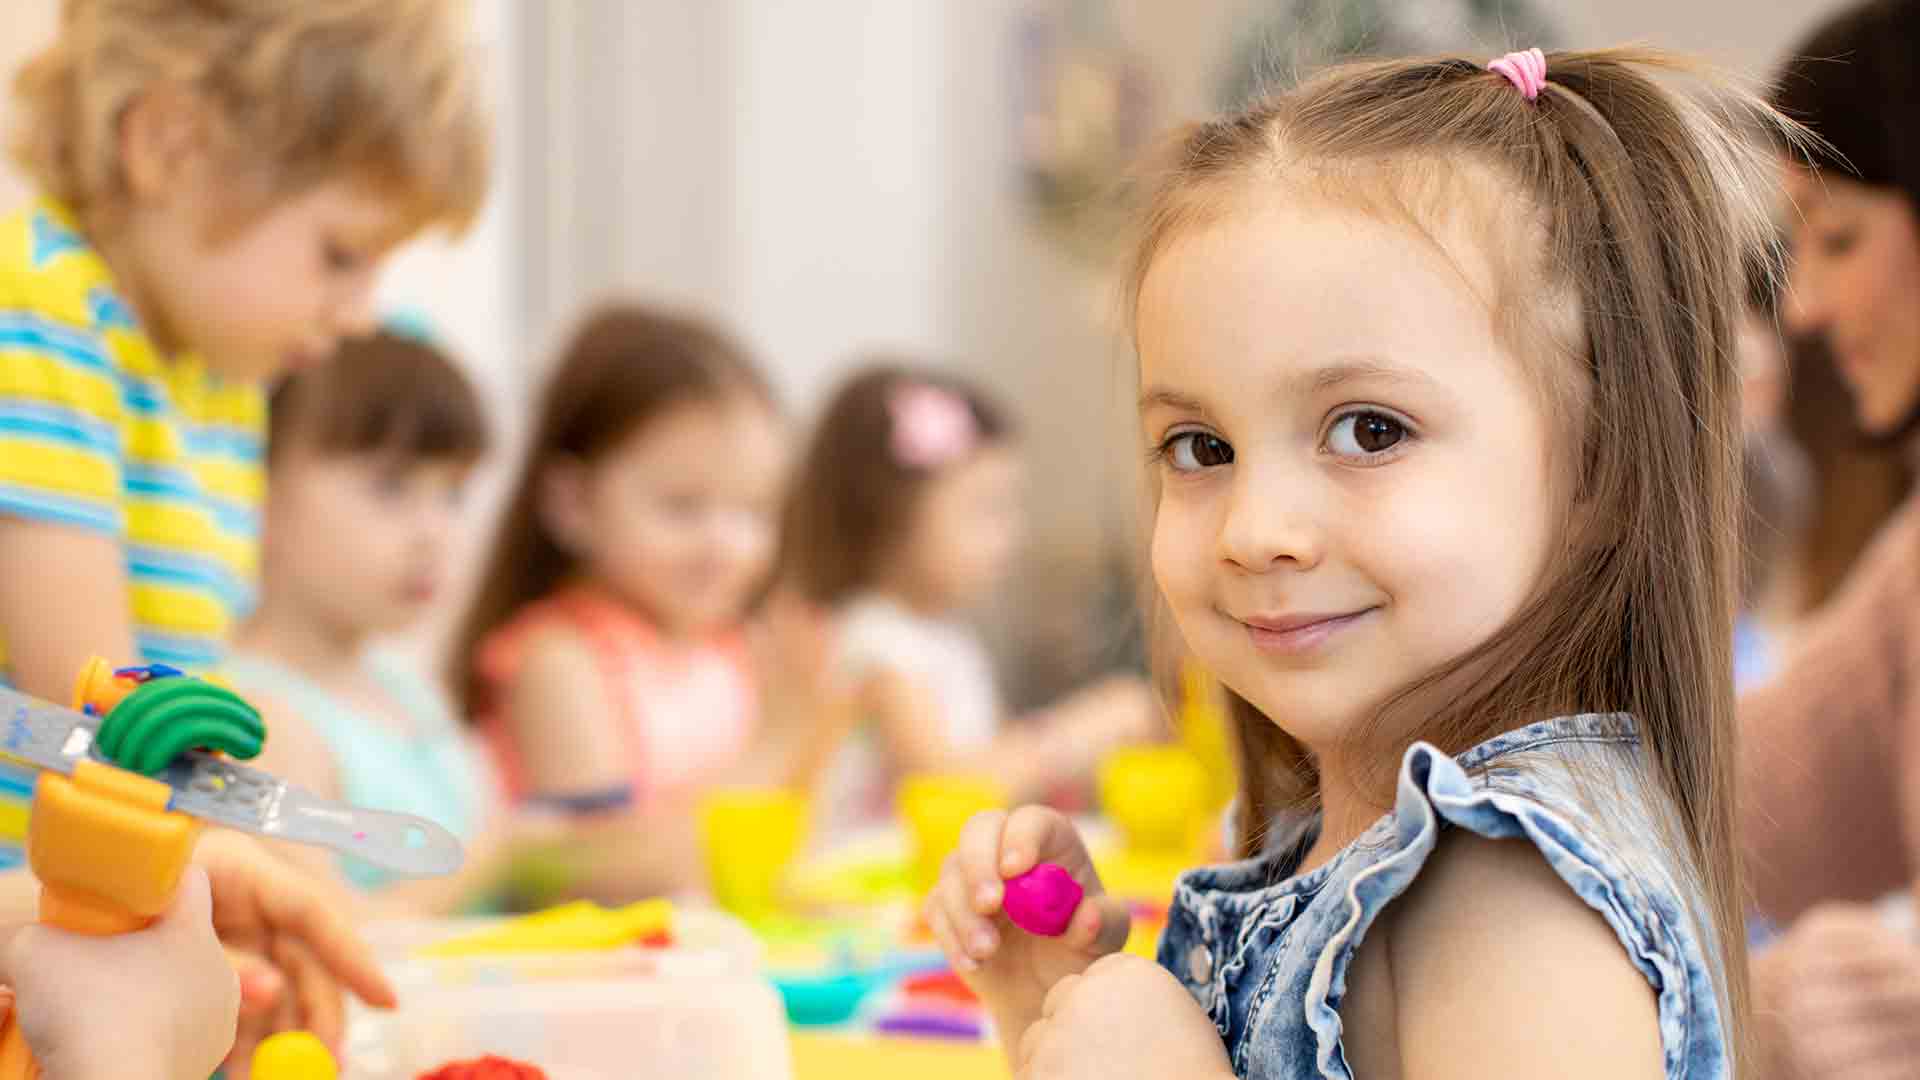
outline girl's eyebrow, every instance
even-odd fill
[[[1281,386],[1290,394],[1311,394],[1322,393],[1356,381],[1389,382],[1440,390],[1441,384],[1427,373],[1418,369],[1391,364],[1374,357],[1349,357],[1287,377]],[[1150,386],[1141,395],[1137,406],[1143,414],[1156,406],[1178,411],[1205,414],[1210,410],[1197,398],[1166,386]]]
[[[1138,402],[1139,412],[1144,413],[1156,407],[1169,408],[1178,411],[1204,414],[1208,412],[1205,406],[1196,398],[1170,388],[1158,386],[1150,386],[1143,391]]]
[[[1420,369],[1391,364],[1374,357],[1352,357],[1340,359],[1289,379],[1290,389],[1300,392],[1322,392],[1354,381],[1383,381],[1438,388],[1438,382]]]

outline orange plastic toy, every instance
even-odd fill
[[[167,810],[172,790],[163,782],[88,760],[77,765],[71,778],[47,772],[38,778],[28,829],[28,860],[42,887],[38,910],[41,922],[74,932],[102,936],[130,932],[146,927],[170,905],[202,827],[195,819]],[[117,677],[105,661],[95,657],[82,672],[76,684],[74,707],[101,716],[139,685],[131,678]],[[34,1080],[41,1073],[11,1015],[0,1032],[0,1080]],[[100,858],[104,851],[114,852],[114,858]]]
[[[115,669],[96,658],[76,680],[72,709],[62,709],[0,686],[0,754],[40,770],[26,830],[27,858],[41,886],[40,921],[74,933],[101,936],[132,932],[150,925],[171,903],[204,821],[352,853],[401,873],[422,876],[452,872],[463,858],[458,841],[440,825],[416,816],[365,809],[327,800],[236,762],[258,755],[267,733],[257,710],[214,679],[191,679],[165,664]],[[11,1013],[0,1028],[0,1080],[35,1080],[40,1071]]]

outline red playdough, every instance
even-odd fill
[[[979,999],[953,971],[942,971],[911,977],[901,984],[901,988],[909,999],[923,999],[969,1005],[978,1003]]]
[[[452,1063],[420,1076],[417,1080],[547,1080],[546,1074],[537,1067],[490,1055],[474,1061]]]
[[[1064,868],[1050,863],[1042,863],[1023,874],[1006,881],[1003,907],[1009,919],[1017,926],[1039,936],[1056,937],[1064,934],[1084,894],[1084,890]]]

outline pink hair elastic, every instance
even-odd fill
[[[1489,63],[1486,68],[1505,77],[1530,101],[1535,100],[1546,82],[1546,60],[1542,51],[1536,47],[1524,50],[1511,52]]]
[[[941,387],[923,383],[909,383],[897,387],[889,398],[888,409],[892,426],[891,449],[896,462],[910,469],[930,469],[939,468],[966,457],[973,451],[980,438],[970,406],[958,394]]]

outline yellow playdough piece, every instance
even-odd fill
[[[644,938],[672,932],[674,905],[666,899],[653,899],[610,910],[589,901],[577,901],[509,921],[469,934],[439,942],[419,950],[421,956],[434,957],[465,957],[507,953],[562,952],[608,950],[623,947]]]
[[[337,1064],[323,1043],[313,1033],[302,1031],[288,1031],[273,1035],[259,1044],[252,1059],[252,1080],[338,1080]]]

